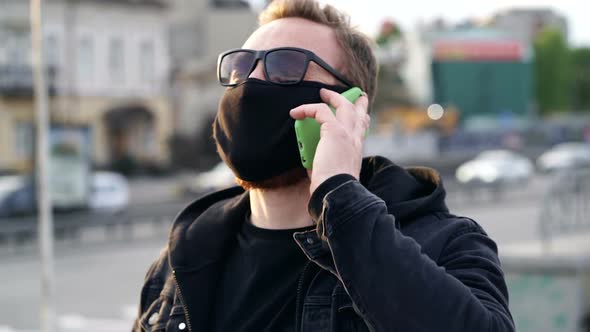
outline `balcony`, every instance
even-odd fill
[[[213,8],[218,9],[248,9],[249,5],[247,1],[245,0],[210,0],[210,3]]]
[[[34,93],[34,84],[32,67],[28,65],[0,65],[0,96],[5,97],[26,98],[33,97]],[[56,70],[53,66],[51,67],[46,67],[46,83],[48,87],[48,92],[50,96],[54,96],[56,92],[55,84]]]

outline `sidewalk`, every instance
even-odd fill
[[[535,241],[500,246],[500,255],[502,264],[509,290],[511,311],[515,320],[517,331],[522,332],[575,332],[586,331],[582,324],[590,318],[590,233],[559,236],[547,242]]]
[[[590,232],[581,234],[565,235],[545,241],[540,240],[527,242],[503,245],[500,249],[500,256],[504,267],[510,269],[527,270],[527,268],[548,270],[546,269],[554,270],[573,269],[576,271],[590,272]]]

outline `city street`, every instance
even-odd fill
[[[399,201],[387,205],[396,220],[426,220],[427,206],[422,216],[410,210],[415,203],[436,206],[434,226],[460,224],[443,220],[440,188],[444,188],[450,214],[475,220],[496,243],[502,271],[493,253],[469,241],[469,237],[487,240],[465,228],[450,232],[417,227],[415,236],[407,226],[401,230],[418,238],[437,239],[439,272],[463,276],[454,281],[431,274],[418,286],[389,277],[411,295],[390,297],[427,299],[431,308],[419,308],[446,319],[417,319],[415,308],[405,302],[399,311],[379,316],[370,304],[383,299],[369,296],[357,283],[347,288],[357,315],[339,300],[326,320],[323,305],[308,312],[297,305],[269,306],[248,318],[253,326],[272,318],[271,330],[284,330],[286,325],[307,326],[307,317],[333,328],[351,325],[383,326],[383,316],[394,330],[447,330],[458,325],[445,310],[452,306],[467,312],[464,328],[477,332],[487,325],[503,326],[510,315],[518,332],[590,332],[590,24],[585,10],[588,1],[517,0],[472,2],[454,0],[398,3],[388,1],[314,0],[106,0],[0,0],[0,332],[128,332],[137,318],[141,290],[147,270],[166,247],[173,219],[198,197],[246,178],[271,188],[294,179],[283,171],[303,163],[309,170],[315,154],[330,159],[324,166],[316,157],[314,184],[331,172],[356,174],[349,158],[379,156],[395,162],[395,167],[377,158],[364,161],[361,178]],[[259,208],[272,217],[264,227],[280,229],[280,222],[302,220],[286,202],[300,202],[297,192],[286,190],[275,195],[261,192]],[[177,324],[175,305],[169,316],[160,305],[156,315],[149,309],[143,329],[160,329],[165,325],[191,330],[190,321]],[[242,259],[252,249],[275,253],[255,236],[236,256]],[[381,276],[394,259],[421,267],[405,254],[400,258],[378,259]],[[304,312],[294,325],[281,318],[293,309]],[[411,180],[396,167],[422,166]],[[277,289],[266,282],[262,288],[255,281],[243,290]],[[361,194],[345,205],[353,210],[364,203]],[[242,318],[229,312],[227,324],[239,325]],[[308,237],[310,249],[326,244]],[[281,258],[280,268],[297,266]],[[361,253],[351,240],[358,257],[379,256]],[[399,275],[418,276],[406,267]],[[432,287],[431,279],[442,280],[441,287]],[[436,186],[436,197],[423,199]],[[423,167],[437,169],[438,175],[423,171]],[[384,243],[370,243],[374,253]],[[481,299],[462,301],[468,293]],[[292,112],[298,104],[309,112]],[[204,253],[189,245],[195,257]],[[347,280],[346,267],[336,267]],[[419,249],[431,253],[426,242]],[[304,309],[310,302],[296,300]],[[369,121],[354,119],[370,114]],[[275,209],[288,212],[276,217]],[[246,271],[253,281],[258,274]],[[365,299],[353,296],[358,289]],[[441,306],[432,298],[445,299]],[[389,317],[409,317],[406,321]]]
[[[60,247],[56,253],[56,295],[60,330],[69,331],[99,331],[124,331],[129,329],[138,303],[141,284],[150,262],[157,256],[166,239],[163,233],[161,239],[128,243],[108,244],[88,247],[78,246],[68,248]],[[1,261],[0,286],[0,309],[0,332],[12,331],[9,327],[25,330],[33,330],[39,327],[40,284],[39,280],[40,266],[35,256],[19,257],[5,258]],[[85,325],[83,320],[92,320],[92,324]]]
[[[156,257],[166,241],[166,225],[162,225],[155,235],[143,238],[134,237],[134,241],[113,241],[69,243],[58,243],[56,248],[57,312],[60,331],[126,331],[132,323],[139,298],[139,292],[144,275],[151,261]],[[477,197],[473,195],[449,193],[449,201],[453,212],[459,215],[469,216],[479,222],[500,245],[519,241],[535,239],[536,235],[536,224],[541,195],[547,183],[544,179],[536,179],[525,189],[521,189],[502,195],[501,201],[491,202],[485,196]],[[9,256],[0,254],[0,309],[0,332],[17,331],[34,331],[39,328],[40,269],[39,262],[34,251]]]

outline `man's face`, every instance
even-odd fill
[[[241,47],[245,49],[264,50],[281,47],[295,47],[309,50],[340,72],[342,72],[342,53],[334,32],[330,27],[300,18],[283,18],[266,24],[257,29]],[[245,181],[237,178],[238,183],[247,189],[272,189],[291,186],[309,178],[305,168],[299,167],[264,181],[254,182]],[[343,85],[340,81],[324,69],[311,61],[303,80],[320,82],[329,85]],[[255,68],[249,77],[262,80],[266,80],[264,73],[262,61],[258,61]]]
[[[296,47],[306,49],[313,52],[337,70],[342,72],[341,50],[336,39],[334,31],[330,27],[301,18],[285,18],[276,20],[262,26],[253,33],[243,45],[244,49],[265,50],[280,47]],[[308,70],[305,75],[304,80],[321,82],[326,84],[335,85],[341,84],[335,77],[313,62],[310,62]],[[255,69],[249,77],[265,80],[262,63],[259,61]]]

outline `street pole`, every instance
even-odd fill
[[[39,223],[38,228],[38,241],[40,250],[41,266],[41,310],[40,314],[41,330],[45,332],[55,332],[55,323],[54,288],[53,229],[52,211],[48,178],[49,146],[48,141],[49,127],[48,100],[43,60],[42,29],[42,19],[41,0],[30,0],[30,15],[31,37],[32,63],[34,79],[34,93],[37,127],[36,135],[37,171],[36,179]]]

